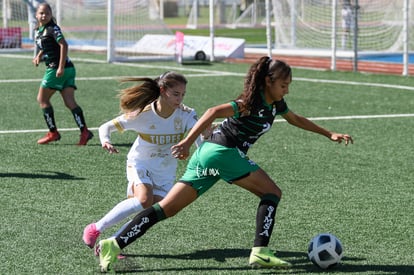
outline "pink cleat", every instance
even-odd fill
[[[83,233],[83,240],[85,244],[91,248],[93,248],[95,245],[96,241],[100,234],[100,233],[96,228],[95,224],[93,223],[86,226]]]

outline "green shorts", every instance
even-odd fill
[[[41,85],[41,87],[46,88],[48,88],[61,91],[66,88],[68,87],[72,87],[77,90],[75,83],[76,72],[75,67],[67,67],[69,68],[65,68],[64,75],[58,78],[56,77],[56,73],[57,69],[55,68],[47,68],[42,80]]]
[[[230,148],[210,142],[204,142],[194,153],[189,161],[185,172],[179,181],[189,185],[196,189],[199,196],[205,192],[215,184],[218,180],[222,179],[227,182],[231,183],[236,180],[240,179],[259,169],[259,166],[254,162],[248,159],[246,155],[237,148]]]

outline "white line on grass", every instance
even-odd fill
[[[237,76],[244,77],[246,73],[237,73],[213,70],[191,68],[180,66],[165,66],[145,64],[135,63],[128,63],[114,62],[113,64],[118,66],[146,68],[169,70],[184,71],[199,73],[201,74],[186,75],[186,77],[198,77],[215,76],[213,77],[222,76]],[[355,86],[364,86],[388,88],[394,89],[414,91],[414,87],[410,86],[376,83],[348,81],[339,80],[317,79],[294,77],[294,81],[299,81],[319,83],[341,84]],[[125,76],[115,76],[107,77],[77,77],[77,80],[103,80],[120,79]],[[39,79],[21,79],[1,80],[0,78],[0,83],[11,83],[34,82],[39,82]],[[75,61],[79,61],[93,63],[106,64],[107,62],[103,60],[72,58]],[[2,54],[0,57],[15,58],[21,58],[30,59],[33,57],[11,54]]]
[[[317,79],[302,78],[298,77],[294,77],[295,82],[296,81],[302,81],[318,83],[342,84],[346,85],[361,86],[368,86],[375,87],[388,88],[405,90],[409,90],[414,91],[414,87],[409,86],[397,85],[378,83],[372,83],[348,81],[337,80]]]
[[[362,115],[344,116],[324,117],[308,117],[309,120],[316,121],[320,121],[339,120],[345,120],[364,119],[369,119],[388,118],[399,118],[410,117],[414,117],[414,114],[386,114],[384,115]],[[286,121],[283,119],[277,119],[274,121]]]
[[[27,133],[31,133],[44,132],[48,130],[46,129],[30,129],[26,130],[8,130],[0,131],[0,134],[12,134]],[[59,128],[59,132],[77,131],[79,131],[79,128]],[[90,128],[88,127],[89,130],[98,130],[98,128],[97,127],[93,128]]]
[[[119,66],[124,66],[146,68],[152,68],[157,69],[161,68],[164,70],[172,70],[193,72],[196,74],[186,75],[186,77],[227,76],[237,76],[244,77],[245,73],[236,73],[212,70],[190,68],[186,68],[181,66],[165,66],[131,63],[122,63],[116,62],[112,64]],[[414,87],[408,86],[396,85],[377,83],[369,83],[348,81],[321,79],[312,79],[308,78],[294,77],[294,81],[299,81],[319,83],[328,83],[335,84],[367,86],[397,89],[414,91]],[[391,118],[402,117],[413,117],[414,114],[389,114],[387,115],[369,115],[347,116],[325,117],[320,117],[308,118],[311,120],[338,120],[361,119]],[[77,80],[83,81],[98,80],[110,80],[122,78],[124,76],[110,76],[106,77],[78,77]],[[40,79],[12,79],[10,80],[0,80],[0,83],[11,83],[34,82],[38,82]],[[17,133],[21,133],[44,132],[44,129],[37,129],[33,130],[20,130],[0,131],[0,134]],[[89,59],[88,60],[75,58],[74,60],[81,61],[86,61],[92,63],[106,63],[106,61]],[[4,55],[0,55],[4,57],[21,58],[30,58],[25,56],[9,54]],[[77,128],[66,128],[64,129],[60,129],[60,131],[77,131]],[[278,119],[274,121],[286,121],[282,119]],[[93,130],[97,130],[97,128],[90,128]]]
[[[414,114],[385,114],[383,115],[364,115],[346,116],[324,117],[309,117],[308,119],[315,121],[319,121],[340,120],[344,120],[367,119],[390,118],[395,118],[414,117]],[[43,132],[48,131],[45,129],[34,129],[30,130],[0,130],[0,134],[11,134],[28,133]],[[79,129],[77,128],[60,128],[59,131],[79,131]],[[283,119],[275,119],[275,122],[285,122],[285,120]],[[97,126],[96,128],[88,128],[91,130],[98,130]]]

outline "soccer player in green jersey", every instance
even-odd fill
[[[325,136],[335,142],[348,144],[353,142],[352,137],[347,134],[336,133],[323,128],[306,118],[291,111],[283,98],[289,91],[289,86],[292,80],[291,67],[284,62],[266,57],[262,57],[254,64],[250,68],[245,79],[244,90],[234,101],[216,106],[208,109],[184,139],[172,147],[172,154],[179,159],[186,159],[189,155],[189,150],[191,145],[201,133],[205,129],[218,118],[226,118],[206,141],[194,152],[181,179],[176,183],[164,199],[138,214],[127,227],[113,238],[101,240],[99,244],[101,249],[100,258],[101,271],[105,272],[112,269],[112,264],[117,261],[117,255],[127,246],[143,235],[153,225],[165,219],[173,216],[190,204],[215,184],[220,179],[243,188],[256,195],[260,200],[256,216],[256,228],[255,237],[249,260],[250,265],[258,267],[277,267],[281,268],[290,267],[290,263],[276,257],[268,246],[275,222],[275,216],[278,204],[282,195],[282,191],[263,169],[247,157],[248,150],[258,139],[262,135],[270,130],[276,115],[280,115],[292,125]]]
[[[36,67],[43,59],[47,67],[38,91],[37,100],[42,110],[49,132],[42,138],[37,141],[38,144],[45,144],[59,140],[61,136],[57,129],[55,121],[54,112],[50,99],[56,91],[59,91],[63,99],[65,106],[70,109],[77,125],[80,129],[80,139],[77,145],[86,145],[89,140],[93,137],[93,133],[89,131],[86,125],[82,109],[77,103],[75,99],[74,93],[76,89],[75,81],[76,71],[74,66],[68,56],[68,45],[59,27],[53,18],[51,6],[46,3],[41,3],[36,10],[36,17],[38,24],[36,28],[36,46],[40,49],[38,53],[32,61]]]

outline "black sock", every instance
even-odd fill
[[[167,218],[159,204],[154,204],[154,205],[144,210],[135,216],[134,218],[122,232],[115,238],[120,248],[122,249],[127,246],[133,242],[138,238],[145,234],[146,231],[155,224]]]
[[[261,247],[268,246],[275,222],[275,217],[277,206],[280,200],[278,196],[271,194],[267,194],[262,197],[258,207],[256,218],[256,231],[254,243],[254,247]]]
[[[46,122],[48,128],[50,132],[56,132],[57,130],[56,123],[55,125],[54,111],[52,106],[45,108],[42,109],[44,118]]]
[[[86,125],[82,109],[79,106],[71,110],[72,113],[74,118],[77,125],[80,129],[82,131],[86,126]]]

